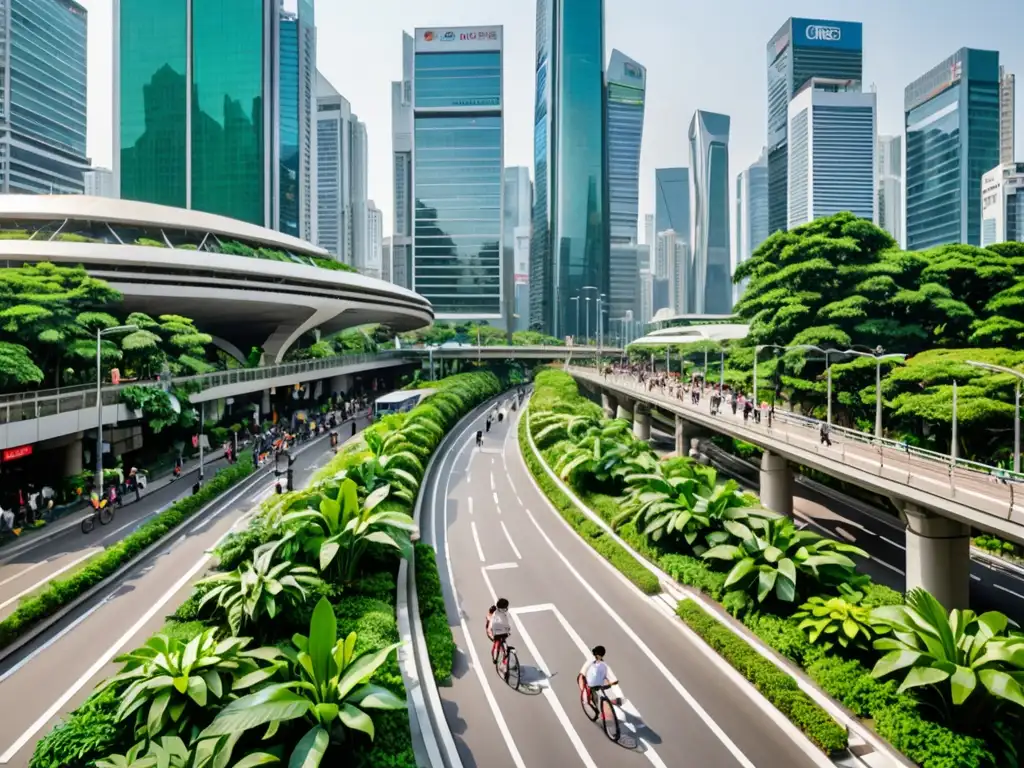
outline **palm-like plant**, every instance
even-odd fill
[[[229,703],[200,735],[200,739],[218,739],[268,725],[266,737],[273,735],[282,722],[303,719],[311,726],[294,748],[288,765],[316,768],[320,763],[330,743],[343,741],[347,730],[359,731],[373,738],[375,725],[366,710],[402,709],[406,703],[387,689],[365,682],[397,648],[398,644],[357,655],[354,651],[357,638],[354,632],[344,639],[338,639],[335,615],[328,601],[322,598],[315,607],[311,621],[309,638],[297,634],[293,639],[294,647],[281,650],[291,663],[292,680],[271,684]]]
[[[554,412],[541,412],[536,414],[531,414],[529,425],[537,445],[542,445],[559,437],[573,440],[584,434],[587,430],[599,424],[598,420],[594,416]]]
[[[210,584],[214,587],[202,597],[199,609],[212,602],[224,613],[231,632],[238,635],[244,623],[256,623],[261,617],[276,618],[282,602],[295,605],[305,601],[308,590],[318,587],[322,582],[316,569],[277,558],[279,548],[289,540],[290,535],[255,548],[252,561],[243,563],[238,569],[201,580],[198,584]]]
[[[607,482],[610,478],[623,476],[629,467],[626,462],[633,458],[652,453],[645,442],[634,439],[630,431],[630,425],[625,420],[613,420],[602,425],[591,427],[576,441],[576,445],[564,453],[556,463],[555,470],[563,480],[583,473],[593,475],[598,482]]]
[[[791,618],[801,619],[798,628],[807,632],[810,643],[820,643],[829,649],[837,642],[843,648],[854,647],[865,651],[878,635],[887,632],[888,628],[872,616],[871,608],[861,604],[864,594],[843,583],[840,587],[840,595],[831,597],[811,596]]]
[[[424,470],[422,461],[411,449],[402,432],[395,432],[386,437],[382,437],[374,431],[365,436],[364,440],[370,455],[362,461],[340,472],[334,479],[339,480],[349,478],[355,481],[364,494],[369,495],[381,487],[390,485],[391,495],[402,499],[410,504],[414,502]]]
[[[763,602],[773,590],[777,598],[784,602],[795,602],[797,595],[797,577],[799,573],[823,584],[834,586],[849,582],[855,574],[855,563],[848,555],[868,556],[861,548],[822,537],[812,532],[798,530],[789,518],[781,517],[770,518],[750,517],[745,523],[728,519],[722,526],[739,544],[718,544],[702,554],[705,559],[718,560],[733,563],[724,585],[727,590],[740,589],[755,593],[758,601]]]

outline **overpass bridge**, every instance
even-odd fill
[[[685,455],[690,436],[697,430],[711,431],[756,445],[764,450],[760,473],[761,498],[766,507],[780,513],[792,515],[792,464],[811,468],[893,500],[907,526],[906,551],[907,589],[923,585],[949,608],[968,606],[971,527],[1024,543],[1024,477],[997,474],[998,469],[846,429],[831,427],[832,446],[827,446],[820,441],[820,421],[777,410],[770,423],[749,421],[725,408],[714,417],[706,404],[694,405],[643,386],[630,376],[600,374],[594,370],[570,365],[566,369],[584,388],[600,394],[606,413],[632,418],[637,437],[649,438],[651,407],[675,417],[676,452]]]

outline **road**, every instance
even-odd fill
[[[513,419],[493,425],[482,449],[475,448],[474,433],[483,426],[483,415],[466,424],[427,481],[422,527],[424,539],[436,547],[449,616],[458,649],[452,686],[439,688],[445,714],[465,767],[514,768],[582,765],[588,768],[615,768],[638,765],[791,768],[830,764],[776,711],[767,706],[732,669],[675,618],[661,600],[641,594],[573,532],[535,486],[519,452]],[[627,721],[620,744],[613,743],[581,711],[576,677],[591,645],[604,644],[626,699],[622,708]],[[484,625],[486,610],[500,594],[511,601],[513,619],[512,642],[519,654],[525,688],[517,692],[503,683],[492,668]]]
[[[100,681],[117,671],[111,659],[141,644],[164,624],[166,616],[188,597],[191,585],[208,571],[211,558],[209,551],[227,534],[242,527],[259,502],[273,493],[275,480],[266,468],[226,494],[221,501],[205,513],[192,519],[187,528],[152,556],[137,564],[121,581],[68,616],[59,628],[0,667],[0,703],[17,702],[17,706],[3,706],[0,722],[0,766],[27,766],[36,741],[48,732],[60,717],[78,706]],[[299,488],[333,455],[327,435],[299,447],[295,452],[294,481]]]

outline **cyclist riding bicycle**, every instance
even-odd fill
[[[500,597],[489,609],[486,624],[487,633],[493,640],[492,652],[509,637],[511,629],[511,621],[509,613],[509,600]]]
[[[579,673],[584,676],[594,702],[594,707],[598,706],[596,693],[602,690],[608,691],[609,698],[616,704],[621,706],[622,700],[621,691],[618,690],[618,682],[608,664],[604,661],[605,651],[604,646],[599,645],[592,648],[593,660],[585,662]]]

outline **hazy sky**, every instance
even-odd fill
[[[643,236],[643,214],[654,210],[654,168],[689,164],[686,133],[692,113],[699,108],[731,115],[730,174],[734,185],[736,174],[757,159],[766,131],[766,42],[789,16],[860,21],[864,24],[864,86],[877,85],[879,133],[900,133],[904,86],[962,46],[999,50],[1001,64],[1021,76],[1017,115],[1017,159],[1024,161],[1024,44],[1024,0],[859,0],[719,0],[606,0],[606,56],[614,46],[646,66],[648,75],[640,186],[640,232]],[[385,235],[392,230],[390,82],[401,76],[401,33],[422,26],[504,25],[505,165],[532,165],[532,141],[535,33],[535,1],[529,0],[484,3],[479,0],[370,0],[317,0],[318,65],[369,128],[369,195],[384,212]],[[89,10],[89,151],[96,165],[111,165],[111,0],[81,0]]]

